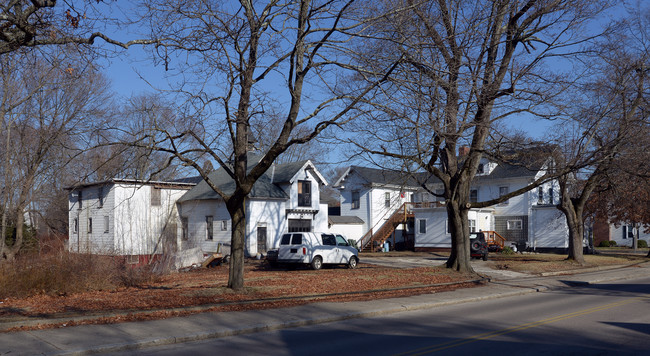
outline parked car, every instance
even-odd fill
[[[488,245],[486,241],[485,236],[482,232],[471,232],[470,235],[470,249],[471,257],[477,258],[481,258],[486,262],[488,258]]]
[[[284,233],[281,239],[279,248],[276,250],[271,250],[267,252],[267,260],[272,264],[283,263],[294,264],[309,264],[315,270],[319,270],[324,264],[339,264],[346,265],[350,268],[356,268],[359,261],[358,254],[358,250],[350,245],[343,236],[335,234],[314,232],[298,232],[294,233]]]

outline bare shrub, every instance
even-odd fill
[[[109,256],[70,253],[61,249],[51,248],[39,253],[35,252],[20,255],[12,262],[0,263],[0,298],[13,297],[25,297],[38,294],[57,295],[63,295],[88,291],[111,290],[121,287],[137,287],[156,281],[161,274],[154,274],[150,266],[138,267],[132,267],[126,264],[124,260]]]

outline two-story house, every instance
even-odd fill
[[[414,250],[447,249],[451,247],[451,240],[447,224],[447,215],[443,200],[443,185],[426,173],[411,174],[404,172],[352,166],[333,185],[341,191],[341,215],[358,217],[365,222],[361,244],[365,244],[379,234],[379,241],[402,241],[414,234]],[[521,248],[552,249],[568,247],[568,233],[564,216],[555,206],[559,199],[559,187],[556,181],[551,181],[523,194],[491,207],[471,210],[469,214],[470,230],[475,231],[495,231]],[[486,201],[506,194],[526,186],[545,173],[547,165],[552,161],[543,152],[522,152],[520,161],[514,160],[504,163],[485,157],[481,161],[469,195],[471,201]],[[544,158],[529,159],[531,156]],[[427,189],[421,187],[424,181]]]
[[[267,249],[278,248],[282,232],[316,231],[328,231],[328,213],[327,204],[320,204],[320,186],[328,184],[310,160],[304,161],[273,165],[267,171],[255,184],[246,201],[246,253],[250,256],[266,253]],[[203,252],[216,252],[219,247],[221,252],[228,253],[230,246],[232,225],[229,214],[223,201],[218,194],[211,189],[206,182],[202,181],[178,200],[182,232],[181,242],[184,247],[189,248],[199,247]],[[209,179],[227,194],[233,193],[235,186],[233,180],[222,168],[210,174]]]
[[[124,256],[128,263],[136,264],[148,262],[150,258],[168,251],[177,251],[180,232],[179,219],[175,202],[196,184],[192,182],[176,182],[146,181],[127,179],[112,179],[101,182],[75,185],[69,188],[69,229],[68,250],[72,252],[119,256]]]
[[[534,189],[487,208],[470,210],[468,215],[470,232],[485,231],[495,231],[521,249],[527,248],[536,249],[562,249],[568,247],[568,231],[565,217],[556,207],[559,200],[559,186],[557,181],[549,181]],[[545,174],[551,159],[534,159],[524,163],[516,160],[504,163],[484,157],[481,161],[470,190],[470,201],[475,202],[486,201],[494,199],[527,186]],[[435,206],[414,208],[415,222],[415,250],[425,250],[451,247],[451,236],[449,232],[446,210],[443,204]],[[429,186],[432,191],[442,191],[442,185],[433,183]]]
[[[355,166],[351,166],[338,178],[333,187],[338,189],[340,193],[340,210],[341,218],[350,217],[355,217],[362,225],[361,229],[351,229],[341,225],[335,226],[348,237],[358,241],[380,232],[381,228],[388,223],[393,225],[387,234],[391,236],[387,239],[393,246],[397,243],[407,241],[410,234],[408,220],[404,218],[394,224],[389,221],[396,211],[404,209],[406,203],[418,201],[422,197],[418,192],[423,191],[419,178],[423,183],[426,178],[425,174],[410,174],[400,171]]]

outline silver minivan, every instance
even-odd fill
[[[325,264],[344,264],[351,268],[356,268],[359,261],[357,249],[351,246],[342,235],[329,233],[307,232],[296,232],[292,233],[286,233],[282,235],[278,251],[277,258],[277,263],[291,263],[310,264],[314,270],[318,270]]]

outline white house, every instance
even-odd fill
[[[447,215],[442,201],[443,185],[425,173],[408,174],[404,172],[358,167],[350,167],[334,184],[341,192],[341,216],[357,216],[364,221],[363,232],[365,236],[379,230],[393,217],[386,231],[393,231],[392,236],[395,241],[408,240],[413,233],[415,250],[446,249],[451,247],[451,240],[447,224]],[[521,248],[544,249],[568,248],[568,232],[564,215],[555,207],[559,199],[559,187],[556,181],[552,181],[495,206],[469,211],[470,230],[475,231],[495,231]],[[545,173],[546,165],[550,162],[547,155],[542,159],[530,158],[543,156],[540,152],[521,151],[519,161],[510,161],[507,165],[487,158],[482,159],[471,189],[470,200],[475,202],[493,199],[526,186]],[[403,218],[395,219],[397,209],[404,206]],[[423,182],[429,191],[422,188]],[[381,235],[382,242],[387,236]],[[406,230],[399,228],[406,225]]]
[[[176,250],[180,234],[179,218],[176,208],[176,201],[196,184],[189,182],[166,182],[123,179],[113,179],[101,182],[77,185],[69,189],[69,231],[68,250],[72,252],[120,256],[125,256],[130,263],[142,263],[167,249]]]
[[[483,209],[473,209],[468,213],[470,232],[483,231],[496,231],[508,241],[515,242],[518,248],[545,249],[562,249],[568,247],[568,231],[564,215],[555,206],[559,200],[559,186],[557,181],[551,181],[499,204]],[[490,200],[527,186],[545,173],[551,159],[529,159],[529,154],[539,157],[539,152],[523,151],[518,155],[522,158],[506,163],[500,163],[485,157],[481,161],[470,191],[470,201],[475,202]],[[451,240],[447,224],[446,212],[444,206],[428,208],[414,208],[416,222],[415,249],[420,250],[435,248],[451,248]],[[432,190],[442,190],[442,184],[430,184]]]
[[[246,253],[250,256],[266,253],[267,250],[278,247],[282,233],[304,231],[327,231],[328,225],[327,204],[320,204],[319,186],[328,184],[310,160],[273,165],[255,184],[246,201]],[[182,229],[181,245],[189,247],[199,247],[205,252],[216,252],[219,248],[221,252],[229,253],[232,224],[223,200],[210,188],[206,182],[202,181],[178,200],[178,209],[180,213]],[[222,168],[210,173],[210,180],[228,194],[234,191],[234,181]],[[251,169],[254,164],[250,163]]]
[[[339,177],[333,186],[339,190],[340,194],[341,217],[356,217],[363,223],[360,230],[356,229],[354,233],[347,232],[347,237],[357,240],[361,239],[364,235],[378,232],[397,210],[403,207],[405,203],[417,201],[417,192],[423,189],[417,179],[425,176],[421,174],[410,175],[400,171],[379,169],[355,166],[351,166]],[[398,224],[390,233],[390,243],[401,242],[409,238],[408,223],[405,231],[404,227],[406,220],[403,219],[402,224]]]

